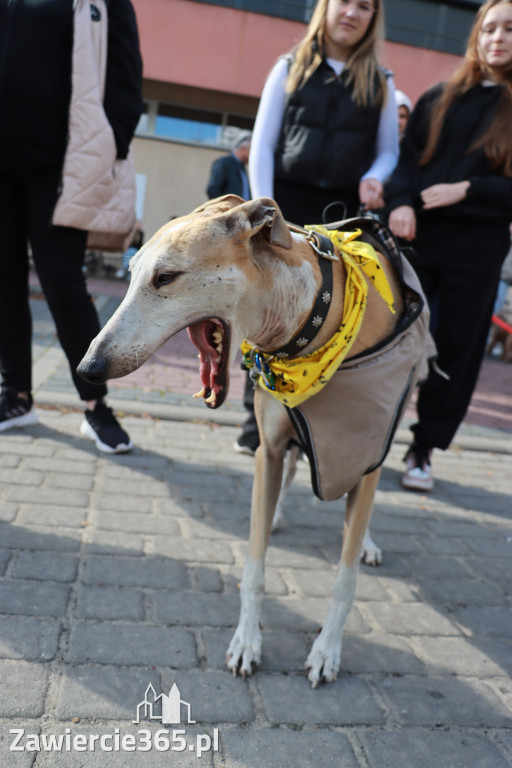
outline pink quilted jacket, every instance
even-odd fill
[[[104,0],[94,0],[101,14],[101,21],[91,22],[90,0],[75,0],[74,25],[74,43],[72,63],[72,90],[69,117],[69,137],[63,167],[62,191],[55,208],[52,223],[61,226],[70,226],[87,231],[124,234],[132,228],[135,218],[135,177],[133,161],[130,153],[126,160],[116,160],[116,146],[113,132],[103,108],[107,50],[107,11]]]

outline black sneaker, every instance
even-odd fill
[[[238,439],[234,442],[233,447],[237,452],[245,455],[254,456],[257,449],[260,443],[259,434],[255,433],[246,434],[242,433]]]
[[[85,419],[80,428],[81,434],[90,439],[94,440],[98,449],[103,452],[111,454],[128,452],[133,448],[133,444],[128,435],[121,427],[113,413],[112,409],[102,402],[98,401],[95,406],[94,410],[84,410]]]
[[[16,427],[20,427],[32,425],[37,423],[38,419],[37,415],[33,407],[33,401],[31,396],[27,399],[18,396],[18,394],[10,388],[4,388],[0,395],[0,432]]]

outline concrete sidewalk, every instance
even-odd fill
[[[228,406],[213,413],[189,396],[198,389],[197,362],[185,339],[172,342],[141,372],[111,386],[110,401],[125,411],[124,423],[137,446],[130,455],[106,457],[78,436],[82,415],[42,300],[34,289],[36,399],[40,424],[0,436],[0,765],[4,768],[119,768],[123,767],[308,768],[331,765],[347,768],[499,768],[512,767],[512,487],[511,366],[488,360],[474,412],[460,431],[453,449],[435,456],[436,488],[429,496],[406,493],[399,485],[406,430],[402,430],[385,464],[371,528],[385,555],[380,569],[361,567],[356,603],[347,625],[339,680],[312,691],[303,673],[303,663],[325,613],[341,542],[342,503],[320,503],[311,496],[308,465],[303,462],[287,502],[287,524],[273,536],[268,556],[261,670],[245,684],[224,670],[224,653],[238,617],[238,587],[246,552],[253,460],[231,450],[242,418],[241,375],[236,372]],[[180,732],[148,739],[162,728],[158,720],[133,723],[150,682],[149,701],[177,684],[182,702]],[[103,319],[116,307],[123,286],[91,281]],[[27,747],[43,746],[42,737],[64,737],[61,751],[28,751]],[[17,729],[21,751],[10,750],[16,735],[9,730]]]

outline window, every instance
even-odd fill
[[[140,136],[148,136],[155,137],[165,140],[223,148],[231,148],[240,131],[253,130],[254,118],[245,116],[185,106],[152,101],[147,101],[144,106],[144,112],[139,121],[136,134]]]

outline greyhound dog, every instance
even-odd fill
[[[133,276],[123,302],[91,345],[77,371],[86,380],[97,383],[128,374],[138,368],[169,338],[185,327],[199,351],[202,389],[198,394],[209,408],[218,408],[225,401],[229,385],[229,363],[236,346],[243,338],[263,352],[279,349],[289,341],[306,322],[322,282],[318,252],[305,233],[291,231],[275,202],[265,197],[247,202],[230,195],[206,203],[190,214],[167,223],[136,254],[129,265]],[[251,675],[261,658],[260,612],[264,589],[264,561],[281,484],[285,454],[290,443],[298,438],[285,406],[265,388],[257,386],[255,408],[261,439],[255,458],[255,474],[252,495],[249,552],[241,584],[241,610],[239,622],[227,652],[227,666],[234,674]],[[305,663],[309,680],[315,688],[320,681],[334,681],[339,669],[343,628],[354,601],[360,552],[369,523],[380,469],[376,468],[356,478],[348,492],[341,558],[326,619]],[[395,317],[369,282],[364,318],[349,354],[352,358],[370,348],[377,348],[392,332],[404,308],[403,292],[391,266],[382,258],[382,265],[394,298]],[[346,271],[343,261],[335,256],[332,262],[332,301],[317,335],[300,353],[305,355],[324,346],[340,327],[345,295]],[[345,442],[349,447],[356,435],[345,434]]]

